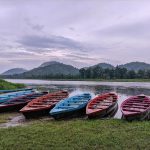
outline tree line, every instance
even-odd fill
[[[94,66],[96,67],[83,68],[79,70],[79,74],[78,75],[74,75],[70,74],[69,75],[59,74],[26,74],[10,75],[0,76],[3,78],[23,79],[57,79],[150,79],[150,70],[140,70],[136,71],[132,70],[128,70],[125,68],[121,68],[117,66],[117,67],[110,69],[109,68],[105,69],[99,66]]]
[[[80,78],[87,79],[91,79],[89,78],[96,79],[137,79],[135,78],[142,79],[150,79],[150,70],[140,70],[136,71],[132,70],[127,70],[126,68],[122,68],[118,67],[118,66],[112,69],[104,69],[99,66],[95,66],[95,67],[83,68],[79,70],[80,76]]]

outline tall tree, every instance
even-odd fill
[[[79,70],[80,76],[81,78],[85,78],[86,74],[86,70],[83,68]]]
[[[128,77],[129,79],[133,79],[136,78],[136,74],[134,70],[130,70],[129,72],[128,70]]]
[[[85,70],[86,78],[91,78],[92,76],[92,68],[89,68]]]
[[[145,78],[145,70],[139,70],[137,73],[137,77],[140,78]]]

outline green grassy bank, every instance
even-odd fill
[[[0,128],[0,149],[3,150],[7,149],[16,150],[28,150],[26,149],[35,150],[75,150],[114,150],[112,149],[119,150],[130,149],[134,150],[141,149],[149,150],[150,140],[150,122],[128,122],[121,120],[81,120],[77,120],[65,121],[38,121],[26,126],[9,128],[5,129]]]
[[[0,79],[0,90],[8,90],[20,88],[24,88],[25,86],[26,85],[22,84],[11,83],[4,80]]]

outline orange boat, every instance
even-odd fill
[[[48,115],[50,110],[61,100],[68,97],[68,92],[64,91],[58,91],[60,92],[50,93],[48,94],[39,98],[37,98],[28,103],[25,107],[20,110],[26,118],[32,118],[39,117],[44,115]]]
[[[100,95],[93,99],[89,102],[86,108],[86,113],[88,116],[88,118],[101,118],[110,116],[114,116],[116,112],[118,109],[117,99],[117,95],[114,93],[107,93]]]

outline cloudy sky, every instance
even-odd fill
[[[22,67],[28,69],[39,66],[42,63],[46,61],[58,61],[79,67],[87,66],[102,62],[112,63],[113,65],[126,63],[132,61],[142,61],[150,63],[150,0],[25,0],[0,0],[0,73],[8,69],[16,67]]]

